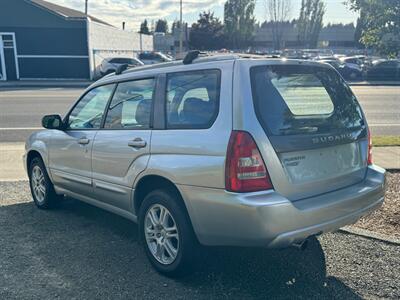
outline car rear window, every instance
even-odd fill
[[[344,81],[335,70],[326,67],[318,66],[290,65],[277,65],[275,66],[258,66],[251,69],[251,80],[254,104],[258,118],[268,133],[275,136],[305,134],[322,134],[336,132],[351,131],[359,128],[364,125],[362,112],[354,95]]]
[[[327,91],[318,77],[313,74],[289,74],[283,77],[279,77],[278,74],[270,72],[269,76],[271,84],[277,89],[283,100],[288,107],[291,113],[296,116],[321,115],[331,114],[333,112],[334,108],[332,101]]]

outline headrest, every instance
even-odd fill
[[[213,111],[213,107],[212,103],[208,101],[204,101],[198,98],[187,98],[183,105],[183,109],[181,113],[181,120],[187,123],[198,124],[204,124],[208,123],[212,115]]]
[[[150,121],[151,106],[152,102],[151,99],[144,99],[140,101],[137,107],[135,118],[137,123],[140,125],[144,125],[148,126]]]
[[[192,97],[186,99],[183,106],[183,111],[186,112],[201,112],[209,107],[209,103],[198,98]]]

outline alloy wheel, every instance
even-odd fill
[[[167,265],[172,264],[175,260],[178,254],[180,243],[178,229],[175,221],[172,215],[168,209],[162,205],[158,204],[155,204],[150,207],[146,213],[144,223],[144,232],[148,248],[155,259],[162,264]]]
[[[41,169],[38,165],[35,165],[32,170],[31,179],[32,188],[36,199],[39,203],[43,203],[45,201],[46,193],[45,179],[43,171]]]

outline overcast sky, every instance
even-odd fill
[[[138,30],[140,22],[146,18],[150,21],[155,19],[164,18],[171,22],[179,17],[179,0],[89,0],[89,14],[99,18],[118,27],[121,26],[122,21],[126,21],[128,29]],[[200,12],[209,9],[215,12],[216,16],[223,18],[223,5],[226,0],[183,0],[183,19],[190,24],[196,21]],[[346,0],[325,0],[327,7],[324,23],[337,23],[341,22],[346,23],[355,22],[358,15],[352,12],[343,4]],[[78,10],[84,11],[84,6],[85,0],[46,0],[54,3]],[[257,20],[261,21],[265,20],[264,0],[257,0],[255,12]],[[292,8],[291,18],[298,17],[300,8],[301,0],[291,0]]]

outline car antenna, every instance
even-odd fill
[[[192,63],[194,59],[198,58],[200,54],[205,54],[198,50],[190,50],[186,55],[183,60],[183,64],[190,64]]]
[[[115,72],[116,75],[119,75],[128,68],[129,65],[127,64],[123,64],[119,66],[118,66]]]

